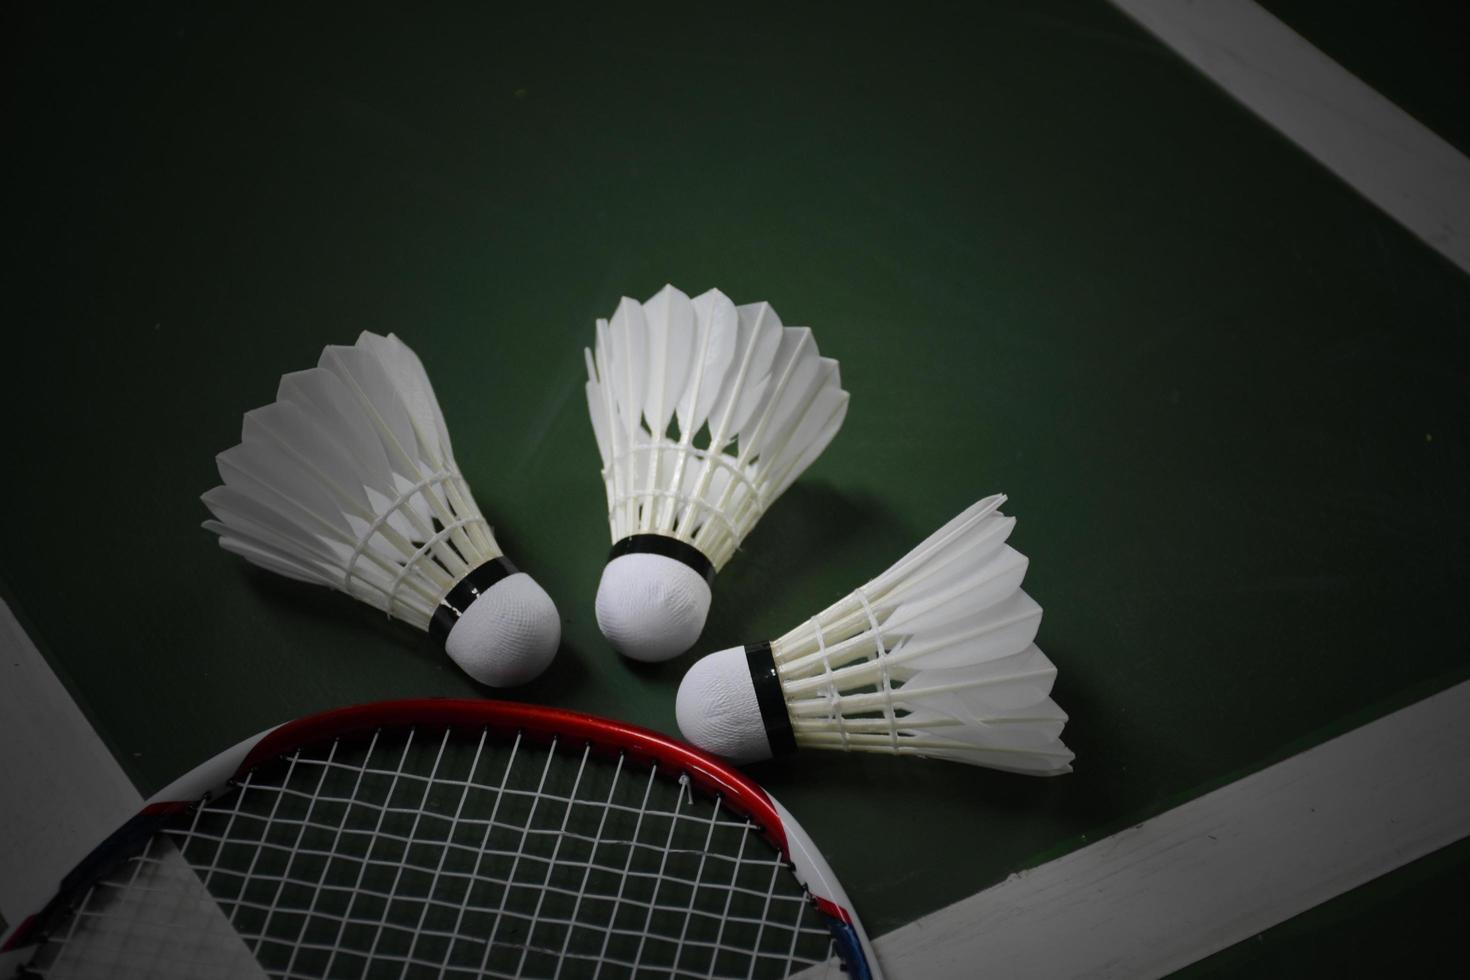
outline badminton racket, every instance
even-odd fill
[[[25,975],[135,977],[784,977],[803,970],[878,978],[877,959],[842,889],[812,842],[785,809],[749,779],[696,749],[642,728],[556,709],[481,700],[406,700],[357,706],[299,719],[247,740],[172,783],[82,861],[47,905],[18,925],[0,949],[23,952]]]

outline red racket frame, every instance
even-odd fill
[[[555,708],[504,701],[430,698],[378,702],[333,710],[291,721],[247,740],[184,775],[147,802],[141,812],[98,846],[63,881],[56,897],[42,910],[22,921],[0,946],[4,953],[38,942],[52,919],[79,893],[155,832],[171,815],[194,804],[207,793],[215,793],[260,764],[302,747],[388,727],[422,726],[484,728],[546,742],[585,744],[604,755],[624,754],[673,776],[687,775],[693,784],[754,822],[794,869],[825,918],[852,977],[881,979],[874,952],[840,885],[808,836],[785,809],[753,781],[724,762],[696,748],[640,726]]]

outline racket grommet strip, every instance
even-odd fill
[[[746,645],[745,650],[751,678],[763,724],[773,756],[787,755],[796,752],[797,746],[780,679],[769,642]]]

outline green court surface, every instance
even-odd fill
[[[7,451],[0,500],[0,590],[144,794],[242,737],[301,714],[355,702],[418,695],[486,695],[418,633],[342,596],[271,578],[224,553],[200,526],[216,453],[237,442],[242,412],[272,400],[277,379],[365,329],[396,332],[417,350],[435,383],[461,466],[508,554],[547,588],[564,616],[564,649],[543,679],[503,696],[605,714],[675,734],[673,692],[697,654],[777,635],[875,574],[976,498],[1006,491],[1031,593],[1047,610],[1038,642],[1056,663],[1076,773],[1043,781],[935,762],[816,754],[750,768],[821,845],[874,936],[1470,676],[1461,606],[1469,584],[1470,280],[1107,5],[1013,3],[935,7],[761,7],[413,12],[177,8],[82,13],[13,4],[4,12],[9,140],[4,166]],[[597,632],[591,604],[609,542],[598,456],[586,415],[582,350],[623,293],[645,299],[668,280],[691,294],[717,285],[739,303],[768,299],[786,323],[810,325],[852,394],[847,423],[825,454],[771,510],[717,580],[709,624],[693,653],[656,668],[622,662]],[[1195,968],[1198,977],[1318,969],[1302,949],[1375,922],[1384,909],[1466,907],[1464,847],[1415,879],[1365,891]],[[1365,945],[1355,963],[1392,965]]]

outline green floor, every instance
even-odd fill
[[[1469,675],[1461,608],[1470,581],[1467,431],[1470,281],[1107,6],[1015,3],[816,12],[792,3],[702,15],[674,5],[637,15],[530,9],[451,16],[208,9],[82,12],[10,4],[1,16],[11,150],[3,158],[6,465],[0,497],[0,589],[145,793],[246,734],[315,709],[395,696],[484,694],[417,634],[347,600],[248,570],[199,529],[216,453],[237,441],[241,412],[271,400],[277,378],[365,329],[397,332],[418,350],[436,384],[464,470],[509,554],[546,586],[564,615],[564,650],[547,676],[513,696],[610,715],[674,733],[673,693],[692,656],[652,669],[621,662],[599,637],[590,608],[608,541],[597,454],[585,413],[581,348],[621,295],[718,286],[739,302],[769,299],[787,323],[810,324],[853,395],[846,428],[722,572],[699,653],[777,634],[869,577],[975,498],[1004,489],[1020,522],[1012,542],[1033,559],[1027,588],[1047,610],[1039,642],[1057,664],[1077,773],[1047,782],[926,762],[812,756],[752,768],[821,844],[875,935]],[[1386,906],[1433,907],[1438,890],[1385,888],[1299,927],[1326,943],[1345,922],[1368,928]],[[1311,968],[1271,933],[1257,946],[1198,967],[1264,973]],[[1463,859],[1441,867],[1465,891]]]

